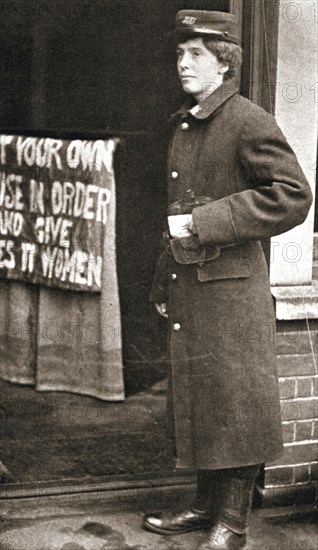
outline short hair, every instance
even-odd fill
[[[224,80],[228,80],[235,77],[239,70],[242,64],[242,48],[238,45],[228,41],[212,39],[208,37],[203,37],[203,41],[205,46],[209,51],[215,55],[219,62],[228,65],[229,69],[224,75]]]
[[[189,40],[197,38],[202,38],[205,46],[210,52],[214,54],[219,62],[228,65],[229,69],[224,75],[224,80],[228,80],[235,77],[239,71],[242,64],[242,48],[238,45],[228,41],[212,38],[211,35],[192,33],[194,34],[186,34],[178,33],[175,41],[179,44],[187,42]]]

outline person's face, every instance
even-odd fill
[[[189,94],[193,95],[198,102],[202,101],[206,97],[217,87],[223,82],[224,74],[228,70],[228,66],[220,63],[215,55],[205,47],[202,37],[197,38],[191,39],[184,43],[179,44],[177,48],[177,64],[178,74],[184,91]]]

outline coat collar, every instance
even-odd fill
[[[191,96],[187,98],[183,106],[178,111],[171,115],[171,118],[184,117],[189,114],[193,116],[194,118],[203,120],[212,115],[216,110],[220,106],[239,91],[234,80],[230,80],[224,82],[201,103],[200,105],[196,104]]]

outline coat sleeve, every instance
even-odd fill
[[[209,244],[225,245],[236,244],[249,240],[261,240],[284,232],[303,222],[306,218],[312,201],[312,194],[308,183],[298,163],[295,155],[273,117],[263,110],[257,107],[243,126],[237,151],[238,169],[242,171],[246,180],[246,189],[197,208],[193,210],[193,221],[201,244]]]

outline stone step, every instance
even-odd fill
[[[318,315],[318,282],[314,281],[316,283],[310,286],[290,287],[272,287],[271,289],[272,293],[276,300],[276,318],[279,320],[286,320],[317,319]]]

